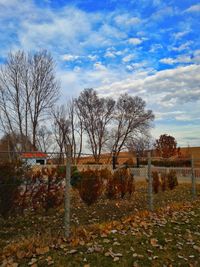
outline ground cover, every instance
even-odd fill
[[[72,235],[70,240],[63,239],[63,208],[56,210],[52,210],[45,214],[38,214],[28,213],[25,215],[0,221],[0,242],[2,266],[29,266],[45,266],[49,265],[58,266],[161,266],[192,266],[199,266],[200,238],[199,239],[200,215],[199,200],[192,201],[191,190],[188,185],[181,184],[174,190],[154,195],[154,199],[155,213],[150,213],[146,211],[147,205],[147,200],[146,187],[145,183],[140,183],[136,185],[136,191],[131,198],[126,198],[123,200],[113,200],[101,199],[95,204],[89,207],[82,203],[75,193],[73,193],[72,200],[71,218],[72,228]]]

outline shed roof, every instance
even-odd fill
[[[21,157],[24,158],[28,159],[29,158],[47,158],[47,154],[46,153],[34,151],[35,152],[26,152],[21,154]]]

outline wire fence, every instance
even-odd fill
[[[158,208],[166,206],[174,202],[180,202],[191,201],[199,196],[200,188],[200,159],[191,157],[192,158],[164,159],[151,156],[150,152],[146,157],[136,157],[127,153],[127,155],[114,155],[108,154],[101,157],[97,164],[91,155],[83,154],[80,159],[75,161],[71,157],[69,146],[67,152],[63,153],[47,152],[49,153],[37,152],[0,152],[0,223],[7,221],[12,221],[13,215],[16,219],[12,226],[19,228],[17,233],[24,230],[15,224],[17,220],[26,222],[31,218],[32,223],[28,226],[32,232],[38,232],[38,228],[42,231],[49,231],[53,233],[60,231],[61,234],[69,237],[71,230],[81,226],[108,221],[117,220],[135,213],[146,210],[152,211]],[[41,225],[41,215],[45,223]]]

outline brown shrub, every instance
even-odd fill
[[[17,196],[16,201],[21,210],[22,213],[24,209],[30,208],[34,210],[34,211],[38,210],[43,209],[47,211],[51,208],[55,208],[59,206],[63,203],[64,192],[62,183],[65,173],[58,167],[53,168],[43,168],[34,173],[30,169],[26,174],[26,180],[21,191]]]
[[[16,212],[17,208],[16,197],[18,194],[20,189],[20,185],[21,185],[23,181],[24,169],[22,162],[14,161],[16,162],[1,162],[0,165],[0,213],[3,217],[7,217],[9,215],[13,212]]]
[[[113,190],[113,196],[115,197],[120,196],[121,198],[125,198],[124,197],[127,192],[130,196],[133,193],[134,189],[134,179],[129,170],[125,168],[120,168],[122,169],[118,169],[114,172],[112,180],[110,181],[108,189],[110,190],[110,194]]]
[[[164,172],[162,175],[161,173],[161,188],[163,192],[167,190],[167,176]]]
[[[171,170],[170,171],[167,175],[167,183],[170,190],[172,190],[178,185],[178,181],[177,176],[175,171]]]
[[[154,193],[158,193],[159,192],[160,184],[159,175],[157,171],[153,171],[152,174],[153,181],[152,186],[153,184],[153,189]]]
[[[78,188],[79,193],[81,198],[88,206],[91,205],[96,202],[99,197],[101,196],[103,188],[103,181],[100,175],[100,171],[87,169],[87,170],[80,172],[81,178]]]

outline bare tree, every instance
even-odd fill
[[[112,119],[115,103],[115,101],[109,98],[99,98],[96,91],[92,89],[86,89],[81,92],[80,96],[76,100],[76,105],[79,111],[79,115],[83,124],[85,133],[87,134],[88,139],[88,143],[94,157],[95,162],[99,162],[102,151],[105,145],[108,140],[108,125]]]
[[[70,144],[72,149],[71,153],[73,160],[78,162],[81,156],[82,151],[83,147],[83,134],[84,132],[83,127],[83,123],[81,115],[79,111],[76,106],[76,102],[73,98],[72,100],[68,101],[67,105],[68,107],[68,114],[70,125],[71,132],[70,137]]]
[[[22,136],[30,137],[34,148],[36,149],[37,133],[40,123],[46,116],[49,110],[50,110],[57,100],[59,95],[59,87],[55,78],[54,67],[54,63],[51,55],[44,51],[36,53],[33,55],[24,53],[23,51],[17,51],[19,52],[9,54],[7,61],[0,69],[0,101],[1,129],[6,133],[12,134],[16,133]],[[23,150],[27,149],[26,146],[28,144],[22,142],[23,146]]]
[[[151,147],[151,143],[152,139],[149,133],[147,132],[148,133],[141,134],[143,135],[138,135],[134,137],[129,139],[127,143],[127,147],[130,152],[135,153],[136,156],[141,157],[145,157],[147,154],[147,152],[150,148]]]
[[[70,145],[72,149],[71,154],[74,161],[78,161],[81,155],[83,144],[83,125],[80,114],[79,113],[75,106],[75,102],[73,99],[68,101],[66,105],[57,106],[57,108],[51,111],[54,119],[54,125],[53,125],[55,137],[57,143],[60,151],[60,153],[66,152],[66,145]]]
[[[151,137],[149,133],[150,132],[146,132],[129,139],[127,143],[127,147],[129,151],[129,152],[134,153],[137,161],[137,167],[139,167],[140,163],[140,158],[143,157],[147,156],[147,153],[150,148],[151,144]]]
[[[119,154],[122,149],[126,148],[127,141],[134,137],[147,131],[150,126],[151,122],[154,118],[154,116],[151,110],[145,110],[146,103],[139,97],[133,97],[126,94],[122,94],[119,98],[116,105],[114,114],[114,118],[110,136],[110,139],[112,143],[112,147],[113,155],[117,158]]]
[[[63,153],[67,153],[67,144],[70,144],[70,137],[69,139],[70,131],[70,122],[67,115],[67,110],[65,106],[63,105],[59,106],[57,106],[53,111],[52,109],[52,114],[54,119],[53,126],[55,139],[57,144],[59,148],[59,152],[62,154]]]
[[[52,131],[48,129],[46,125],[41,125],[39,129],[37,135],[37,146],[41,151],[45,152],[50,151],[51,148],[53,144],[53,135]]]

